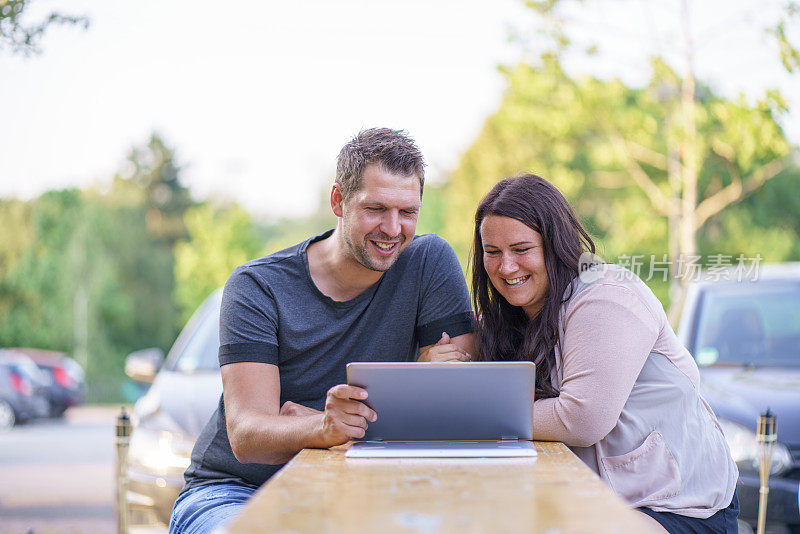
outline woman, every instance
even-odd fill
[[[580,262],[594,256],[594,244],[575,216],[569,204],[556,188],[539,176],[525,175],[501,181],[483,199],[476,212],[472,265],[474,306],[480,319],[476,332],[479,360],[531,360],[537,364],[534,438],[563,442],[621,496],[670,532],[737,532],[738,503],[734,494],[738,473],[713,412],[698,393],[699,372],[690,354],[681,346],[668,323],[661,304],[643,282],[626,269],[610,264],[594,264],[581,273]]]

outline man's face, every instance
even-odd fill
[[[371,164],[364,169],[362,188],[352,194],[342,205],[342,213],[343,235],[348,255],[361,265],[371,270],[383,272],[391,267],[405,248],[411,243],[415,231],[421,203],[421,194],[419,181],[416,176],[408,177],[388,172],[380,164]]]

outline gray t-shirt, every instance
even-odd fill
[[[332,230],[292,247],[244,264],[233,271],[226,284],[222,300],[219,357],[221,365],[238,362],[261,362],[278,366],[280,378],[280,404],[290,400],[322,411],[327,390],[346,381],[346,364],[350,362],[411,361],[417,359],[419,347],[437,343],[443,331],[454,337],[473,331],[473,318],[464,277],[452,248],[436,234],[417,236],[380,280],[353,299],[343,302],[335,301],[321,293],[310,277],[306,250],[309,244],[330,237]],[[242,464],[234,457],[227,434],[223,400],[221,396],[218,407],[196,442],[191,457],[191,464],[185,474],[186,488],[207,484],[232,482],[258,488],[283,465]]]

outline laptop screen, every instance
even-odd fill
[[[535,382],[535,365],[531,362],[414,363],[350,363],[347,367],[348,384],[362,387],[368,391],[370,397],[365,401],[378,415],[377,421],[370,423],[364,440],[420,441],[425,440],[475,440],[532,439],[532,422]]]

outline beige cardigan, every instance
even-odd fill
[[[671,512],[704,519],[730,504],[739,474],[713,412],[698,392],[699,373],[693,358],[677,339],[658,300],[644,283],[630,271],[610,263],[593,267],[587,275],[572,282],[573,292],[569,301],[562,306],[560,328],[561,347],[556,349],[556,365],[550,380],[560,393],[558,398],[536,400],[534,412],[534,439],[563,441],[617,493],[635,507],[645,506],[657,511]]]

